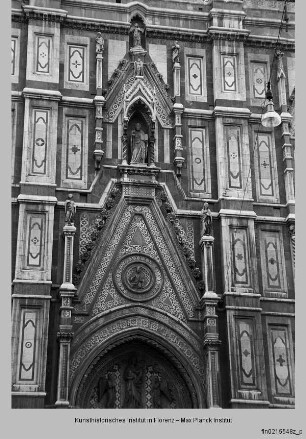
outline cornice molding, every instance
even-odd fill
[[[250,118],[251,112],[248,108],[246,108],[226,107],[216,106],[213,111],[213,114],[216,118],[217,116],[228,117]]]
[[[48,90],[44,89],[24,88],[22,93],[25,98],[51,100],[60,101],[62,97],[62,94],[58,91]]]
[[[62,96],[61,103],[60,101],[60,106],[73,107],[82,108],[86,108],[90,109],[94,108],[94,106],[93,99],[83,98],[74,97]]]

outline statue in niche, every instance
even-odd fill
[[[103,407],[104,408],[115,408],[116,404],[116,377],[115,372],[111,371],[108,371],[105,377],[101,377],[98,383],[98,400],[99,406]]]
[[[132,153],[131,164],[144,163],[146,162],[147,155],[148,137],[141,128],[141,124],[139,122],[135,124],[135,128],[132,132],[131,137],[131,143]]]
[[[160,370],[158,366],[155,366],[154,373],[151,378],[152,386],[152,408],[170,408],[172,403],[174,402],[174,398],[172,392],[166,379],[162,379]]]
[[[180,57],[179,59],[180,51],[180,44],[179,46],[178,41],[175,41],[175,43],[172,47],[172,57],[173,63],[180,63]]]
[[[71,194],[69,194],[65,202],[65,223],[67,223],[69,225],[73,225],[76,211],[76,208],[75,203],[73,199],[73,195]]]
[[[135,61],[134,65],[135,75],[138,76],[143,76],[143,60],[142,62],[140,58],[137,59],[139,60]]]
[[[203,208],[201,211],[201,231],[202,235],[211,235],[212,231],[212,214],[209,208],[209,206],[207,202],[204,202]]]
[[[123,408],[141,408],[142,404],[142,394],[143,372],[142,367],[139,363],[137,359],[136,355],[133,355],[130,360],[124,373],[125,387],[125,396],[123,406]]]
[[[133,47],[142,47],[141,44],[141,34],[145,32],[144,31],[138,24],[138,22],[131,26],[130,31],[131,33],[132,31],[133,39]]]
[[[96,38],[96,53],[102,53],[104,48],[104,40],[102,36],[101,32],[98,32]]]

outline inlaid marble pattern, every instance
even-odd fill
[[[22,315],[22,319],[21,350],[20,358],[19,379],[22,381],[33,381],[34,379],[35,360],[36,342],[37,320],[37,312],[33,311],[29,311],[23,310]]]
[[[32,167],[31,171],[34,174],[46,175],[47,163],[48,135],[49,111],[45,110],[39,110],[37,109],[33,111],[34,123],[33,149],[32,160]]]
[[[292,393],[292,383],[289,365],[289,356],[288,335],[286,327],[279,327],[275,328],[270,328],[270,335],[272,343],[273,364],[274,376],[274,380],[276,395],[281,396],[290,396]]]
[[[228,183],[230,188],[240,189],[242,188],[241,167],[241,130],[239,126],[226,126],[227,153],[228,169]]]
[[[45,216],[41,214],[28,214],[28,235],[27,267],[35,267],[37,268],[42,266],[43,248],[44,250],[44,228]]]
[[[68,80],[74,82],[80,82],[80,83],[84,82],[84,69],[85,47],[79,46],[69,45],[69,65]]]
[[[49,74],[50,70],[51,51],[52,45],[52,37],[41,35],[37,35],[36,38],[36,51],[37,49],[36,58],[36,72],[39,73],[45,73]]]

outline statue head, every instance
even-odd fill
[[[207,211],[209,207],[209,204],[206,202],[204,202],[203,209]]]
[[[70,195],[69,193],[67,198],[70,200],[73,198],[73,194],[70,193]]]
[[[141,128],[141,125],[138,121],[135,125],[135,129],[138,130],[142,129]]]

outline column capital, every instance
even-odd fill
[[[70,224],[65,224],[64,228],[63,226],[63,231],[65,235],[69,236],[70,235],[74,235],[76,231],[76,227],[75,226],[71,224],[69,225]]]
[[[215,238],[213,236],[209,235],[203,235],[200,240],[199,243],[200,247],[203,248],[205,246],[209,246],[213,245]]]

